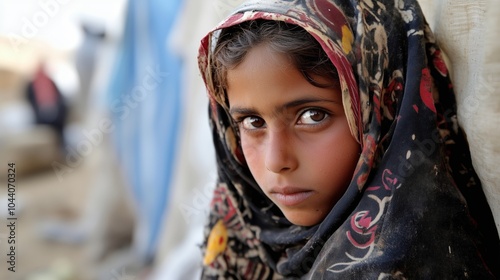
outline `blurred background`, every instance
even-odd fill
[[[0,5],[0,182],[0,279],[57,280],[118,279],[199,279],[201,260],[200,245],[206,214],[215,180],[215,163],[207,116],[207,100],[196,60],[199,40],[242,0],[197,1],[193,0],[109,0],[104,2],[93,0],[1,0]],[[497,90],[499,57],[494,28],[484,32],[487,26],[500,26],[492,21],[500,13],[499,9],[486,10],[486,1],[421,1],[428,19],[450,60],[455,62],[450,69],[459,78],[456,84],[461,122],[470,136],[474,160],[493,210],[500,214],[500,186],[498,168],[500,149],[497,144],[500,106]],[[9,229],[9,211],[8,172],[8,163],[15,163],[15,234]],[[15,238],[15,263],[10,263],[10,245]],[[484,64],[484,53],[493,55]],[[7,270],[15,264],[15,272]]]
[[[105,2],[92,0],[1,0],[0,5],[0,179],[3,183],[0,192],[0,279],[56,280],[73,279],[198,279],[200,274],[201,254],[199,248],[202,238],[204,221],[215,179],[215,166],[207,115],[207,100],[196,60],[199,40],[241,1],[235,0],[197,2],[193,0],[110,0]],[[8,190],[8,163],[15,163],[15,198]],[[8,226],[10,217],[16,217],[14,232]],[[9,202],[14,202],[14,216],[9,216]],[[8,256],[14,244],[15,259]]]

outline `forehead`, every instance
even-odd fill
[[[294,65],[290,60],[286,54],[277,53],[265,45],[261,45],[252,49],[240,64],[228,71],[228,84],[227,93],[231,112],[249,112],[270,113],[275,114],[285,112],[287,108],[294,108],[293,104],[303,103],[306,100],[326,100],[333,102],[342,106],[341,94],[339,88],[320,88],[312,85]]]
[[[276,71],[286,77],[290,75],[295,71],[299,72],[288,55],[274,51],[267,43],[263,43],[251,48],[245,55],[241,62],[237,65],[227,70],[228,88],[237,80],[241,81],[248,80],[244,78],[251,78],[261,80],[267,80],[268,76],[271,72]]]
[[[281,93],[286,92],[292,81],[303,78],[297,68],[291,62],[285,54],[278,53],[274,51],[266,44],[261,44],[250,49],[242,61],[236,66],[228,70],[227,75],[227,93],[231,105],[235,100],[246,103],[251,101],[256,98],[262,98],[269,97],[273,93]]]

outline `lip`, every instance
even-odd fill
[[[297,205],[301,203],[310,197],[314,191],[305,189],[293,187],[278,187],[274,188],[270,191],[270,195],[274,198],[274,200],[278,203],[285,206],[293,206]]]

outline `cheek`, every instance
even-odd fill
[[[313,145],[307,145],[307,149],[302,153],[303,158],[307,158],[309,172],[316,172],[316,174],[325,180],[341,181],[343,183],[351,179],[354,171],[355,166],[359,159],[359,153],[360,149],[359,145],[351,135],[348,129],[341,126],[332,130],[318,138],[310,141],[310,143],[316,143]]]
[[[355,140],[349,132],[348,137],[344,137],[338,141],[337,147],[342,147],[341,149],[337,149],[335,153],[335,160],[333,160],[331,165],[338,171],[339,178],[345,183],[349,182],[353,176],[354,170],[359,159],[360,146]]]
[[[264,165],[261,162],[263,153],[260,151],[259,146],[255,141],[252,141],[243,136],[241,138],[241,145],[243,153],[245,157],[245,160],[251,172],[254,176],[255,177],[259,170],[259,167]]]

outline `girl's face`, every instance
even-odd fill
[[[230,114],[238,124],[240,130],[241,144],[246,160],[252,174],[263,191],[281,210],[287,219],[296,225],[311,226],[321,222],[345,191],[352,177],[359,155],[360,146],[350,133],[343,107],[340,89],[336,87],[320,88],[309,83],[286,55],[275,52],[264,43],[251,49],[239,65],[229,70],[227,75],[228,83],[227,93],[230,105]],[[327,79],[313,76],[317,82],[326,83]]]

